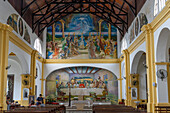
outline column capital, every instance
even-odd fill
[[[0,30],[4,30],[7,31],[12,32],[13,28],[10,26],[6,24],[0,23]]]
[[[143,32],[147,31],[152,30],[152,28],[151,24],[146,24],[148,25],[143,25],[141,29]]]
[[[129,53],[128,49],[123,50],[122,52],[124,55],[123,56],[128,54]]]
[[[123,78],[119,78],[116,80],[121,80],[119,81],[123,80]]]
[[[165,5],[170,7],[170,0],[167,0],[165,4]]]
[[[46,79],[39,79],[42,81],[46,81]]]

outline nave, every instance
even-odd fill
[[[0,0],[0,112],[9,113],[60,113],[137,113],[159,113],[170,112],[170,13],[170,0]]]

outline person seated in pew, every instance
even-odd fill
[[[39,106],[44,107],[45,106],[44,103],[43,99],[45,99],[41,96],[43,95],[41,93],[37,99],[36,98],[37,102],[36,105]]]
[[[33,99],[29,105],[29,107],[37,107],[35,104],[34,100]]]
[[[6,103],[7,105],[7,110],[10,110],[11,102],[10,101],[10,97],[7,97]]]

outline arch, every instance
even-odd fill
[[[132,74],[137,73],[137,66],[142,55],[143,54],[146,52],[142,51],[138,51],[134,57],[132,63],[131,68],[131,72]]]
[[[169,56],[170,40],[170,29],[166,27],[165,27],[161,29],[158,35],[157,45],[156,46],[156,62],[169,62]],[[158,100],[156,100],[160,103],[168,103],[170,100],[170,96],[169,98],[170,94],[169,95],[170,88],[170,83],[168,82],[169,80],[169,78],[164,79],[163,81],[161,80],[157,77],[156,76],[157,84],[158,91],[157,96]],[[167,70],[167,66],[165,65],[156,65],[156,73],[159,69],[163,69]]]
[[[138,51],[134,57],[133,61],[132,62],[131,70],[131,74],[138,74],[137,81],[138,79],[138,86],[135,87],[137,87],[139,92],[138,96],[139,96],[138,98],[145,102],[147,102],[148,95],[147,94],[148,90],[147,92],[147,79],[146,64],[146,53],[143,51]]]
[[[89,95],[89,90],[93,92],[95,87],[96,91],[96,95],[101,95],[101,93],[99,90],[100,88],[100,91],[102,87],[99,83],[100,80],[100,83],[105,84],[105,88],[103,87],[108,93],[104,95],[108,95],[109,97],[107,98],[111,99],[111,98],[115,100],[114,102],[117,103],[118,99],[118,81],[116,75],[110,71],[109,71],[105,69],[90,67],[91,66],[85,67],[87,66],[82,67],[74,66],[76,67],[71,67],[63,68],[56,70],[49,74],[47,78],[46,79],[46,96],[49,96],[53,98],[53,96],[60,96],[60,91],[61,91],[67,94],[65,95],[69,95],[68,92],[68,83],[69,81],[72,85],[71,86],[71,95],[82,95],[80,94],[84,93],[84,95]],[[81,86],[82,84],[84,85],[82,89],[88,92],[82,92]]]
[[[60,64],[52,64],[48,65],[48,66],[44,72],[45,77],[44,75],[45,79],[47,76],[48,75],[52,72],[58,69],[60,69],[70,67],[82,66],[86,66],[89,67],[87,66],[91,67],[100,68],[108,70],[115,74],[117,77],[118,79],[119,77],[119,73],[120,75],[119,71],[120,70],[116,68],[119,67],[119,64],[98,64],[100,65],[92,64],[80,64],[82,65],[78,64],[64,64],[66,65]]]
[[[21,75],[23,72],[23,67],[21,61],[17,55],[13,56],[15,55],[11,56],[9,56],[8,59],[8,65],[11,65],[11,67],[8,71],[8,75],[14,75],[14,83],[13,98],[15,100],[21,100]]]
[[[170,30],[167,28],[163,28],[160,33],[158,39],[156,50],[156,62],[167,62],[168,60],[168,49],[170,46],[170,42],[169,44],[170,40],[169,38],[170,36]]]

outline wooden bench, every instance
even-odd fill
[[[155,109],[156,113],[170,113],[170,106],[155,106]]]
[[[147,112],[143,111],[137,109],[130,106],[118,105],[94,105],[93,108],[93,113],[145,113]]]
[[[4,113],[66,113],[66,107],[63,105],[52,105],[50,106],[40,107],[36,107],[30,108],[32,107],[28,108],[30,107],[22,107],[14,109],[8,111],[4,111]]]

